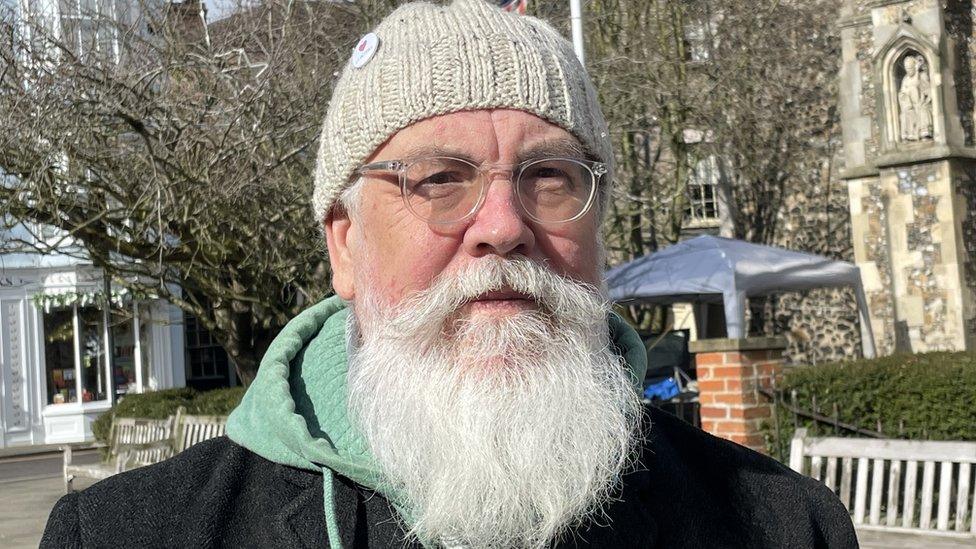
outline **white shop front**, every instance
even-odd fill
[[[64,256],[0,255],[0,447],[66,443],[92,440],[91,423],[117,399],[129,393],[183,386],[186,382],[183,317],[177,308],[160,299],[137,299],[115,287],[111,292],[112,310],[108,327],[104,321],[104,281],[99,269]],[[107,356],[108,340],[112,342],[111,362]],[[114,377],[115,389],[113,393],[110,375]]]

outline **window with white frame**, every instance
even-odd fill
[[[45,368],[47,387],[47,404],[83,403],[109,400],[113,380],[116,398],[129,392],[142,391],[147,374],[146,367],[149,360],[148,350],[150,339],[147,323],[139,323],[137,309],[134,305],[130,311],[113,308],[109,327],[113,337],[112,372],[109,372],[106,351],[106,334],[103,309],[79,302],[64,306],[44,307],[42,318],[43,326]]]
[[[62,38],[67,47],[78,57],[95,54],[102,58],[114,61],[118,61],[118,31],[116,22],[116,9],[115,0],[59,0],[59,10]]]
[[[76,378],[74,336],[74,307],[55,309],[45,312],[43,316],[44,344],[44,353],[46,365],[48,404],[58,404],[78,402],[78,392]]]
[[[70,307],[52,309],[43,315],[46,369],[48,385],[48,404],[56,404],[99,401],[107,400],[108,391],[108,372],[106,363],[102,314],[99,308],[75,304]]]
[[[703,22],[696,22],[685,26],[685,55],[688,60],[694,62],[703,62],[709,59],[711,51],[711,32],[707,25]]]
[[[697,225],[718,222],[720,218],[720,213],[717,189],[722,176],[721,169],[718,159],[713,155],[698,162],[690,176],[686,190],[688,202],[685,212],[685,222],[689,225]]]

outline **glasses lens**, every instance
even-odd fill
[[[542,222],[560,222],[572,220],[583,214],[591,204],[595,188],[595,179],[591,170],[584,164],[568,159],[543,159],[528,165],[521,172],[518,183],[518,196],[524,210],[530,217]]]
[[[477,167],[464,161],[451,158],[433,157],[410,163],[405,172],[404,198],[412,212],[424,220],[434,223],[448,223],[461,220],[470,214],[478,203],[481,187],[478,182],[479,175]]]

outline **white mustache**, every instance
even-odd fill
[[[473,263],[463,269],[440,275],[429,287],[410,296],[394,307],[392,318],[402,330],[411,334],[422,329],[422,324],[431,326],[430,318],[445,319],[449,318],[465,304],[491,292],[509,289],[532,298],[548,316],[578,317],[581,311],[597,314],[604,309],[606,298],[603,290],[592,285],[562,276],[548,268],[522,256],[517,256],[509,259],[493,258]],[[399,314],[409,310],[412,314]],[[564,314],[573,310],[573,315]]]

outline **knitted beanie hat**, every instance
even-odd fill
[[[505,108],[527,111],[565,129],[579,140],[586,152],[612,168],[613,157],[607,125],[589,77],[574,54],[572,45],[547,23],[535,18],[504,11],[483,0],[456,0],[448,6],[423,2],[407,4],[394,11],[358,44],[337,83],[323,124],[315,174],[313,205],[317,221],[325,219],[342,191],[349,185],[354,171],[383,143],[400,130],[425,118],[466,110]]]

